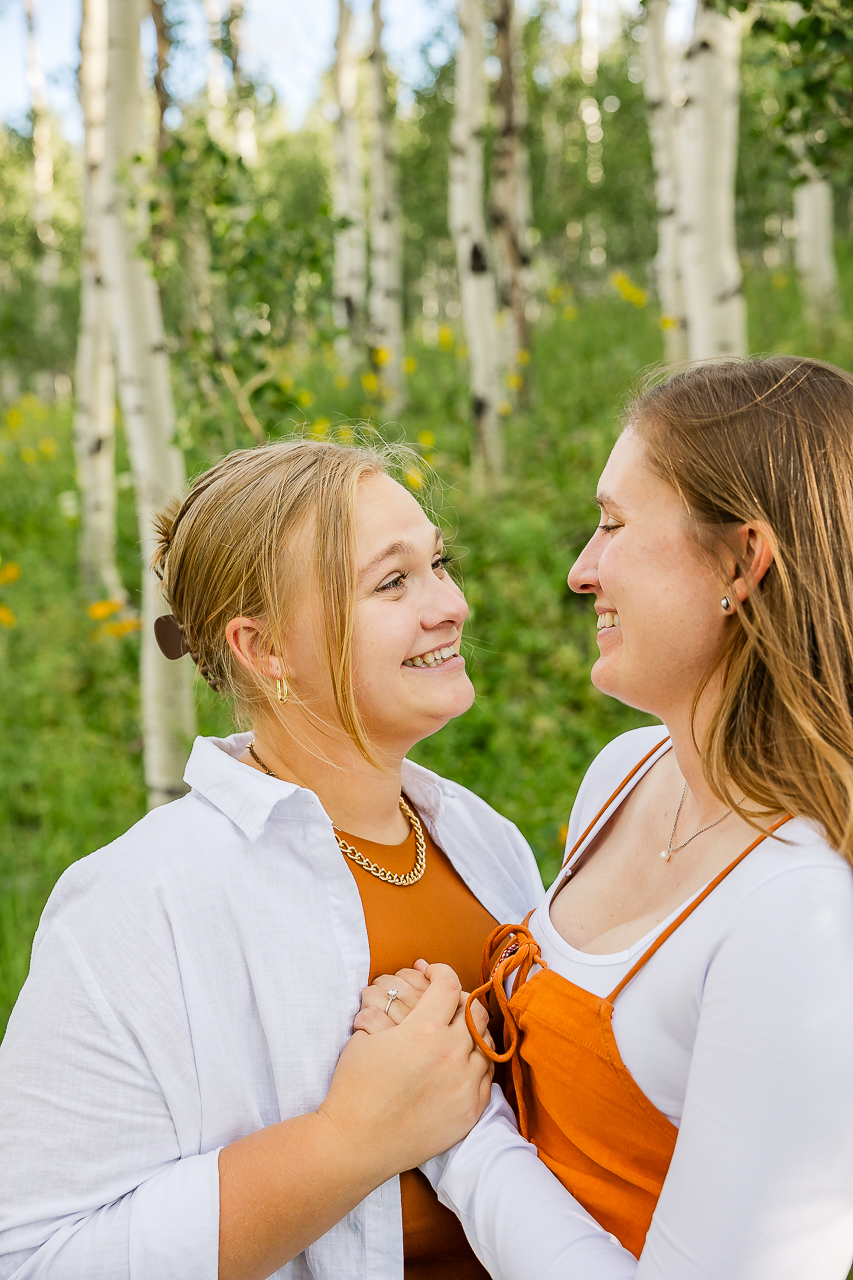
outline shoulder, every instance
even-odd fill
[[[648,756],[668,741],[668,732],[662,724],[632,730],[620,735],[607,744],[592,761],[583,779],[577,795],[572,815],[572,827],[584,819],[588,822],[633,770]]]
[[[157,915],[165,919],[168,901],[184,891],[191,896],[200,882],[208,881],[216,863],[230,860],[246,844],[245,837],[223,814],[201,797],[193,793],[151,811],[116,840],[73,863],[58,880],[45,907],[34,943],[35,950],[46,930],[59,918],[76,935],[99,922],[133,919],[137,926],[148,916],[149,925]]]

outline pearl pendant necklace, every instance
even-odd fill
[[[683,792],[675,815],[667,848],[660,851],[659,857],[668,863],[671,859],[673,854],[680,851],[693,840],[706,831],[719,824],[733,812],[731,808],[717,819],[698,830],[680,845],[673,847],[673,841],[677,823],[687,792],[687,782],[685,781]]]

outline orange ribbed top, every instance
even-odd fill
[[[472,893],[424,827],[427,870],[416,884],[403,887],[387,884],[346,858],[361,896],[370,947],[370,979],[411,966],[417,958],[451,964],[468,992],[477,985],[484,942],[497,923]],[[456,1216],[439,1202],[425,1177],[417,1169],[401,1174],[404,1245],[405,1280],[488,1280],[488,1274],[472,1253]],[[414,866],[416,854],[414,832],[400,845],[384,845],[342,832],[341,837],[370,859],[393,873],[405,873]]]

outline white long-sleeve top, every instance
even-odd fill
[[[244,1134],[316,1108],[324,1096],[369,978],[369,946],[358,888],[336,844],[330,820],[313,793],[250,769],[238,761],[250,734],[196,741],[185,775],[192,794],[153,812],[111,845],[74,864],[60,879],[46,907],[34,942],[31,969],[0,1047],[0,1278],[8,1280],[216,1280],[218,1270],[218,1151]],[[466,789],[406,761],[402,782],[432,835],[482,904],[499,920],[519,919],[541,898],[542,885],[532,854],[517,829]],[[396,1178],[379,1188],[309,1249],[275,1274],[288,1280],[403,1280],[400,1189]]]
[[[496,1087],[489,1108],[466,1140],[425,1167],[442,1200],[457,1211],[475,1249],[496,1280],[846,1280],[853,1256],[853,874],[846,863],[809,824],[798,819],[758,846],[684,922],[616,999],[612,1024],[622,1059],[643,1092],[680,1130],[673,1158],[639,1263],[580,1207],[517,1132],[513,1117]],[[529,923],[548,965],[576,985],[606,997],[680,909],[625,952],[593,956],[569,946],[553,928],[548,910],[560,876]],[[658,727],[625,734],[602,751],[586,775],[571,816],[568,839],[570,849],[619,783],[666,732]],[[574,857],[579,858],[627,793],[627,788],[602,816]],[[630,790],[669,747],[668,742],[633,779]]]

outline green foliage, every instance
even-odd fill
[[[472,610],[467,655],[478,696],[473,710],[415,749],[415,758],[474,789],[520,825],[535,849],[546,879],[557,869],[563,828],[584,769],[605,741],[644,718],[594,691],[587,676],[596,648],[592,609],[566,590],[566,573],[595,523],[594,486],[619,423],[625,397],[643,370],[661,356],[655,313],[610,292],[579,300],[576,320],[547,305],[536,330],[527,407],[507,423],[510,487],[496,498],[474,495],[468,483],[468,421],[464,367],[453,345],[427,347],[413,342],[417,365],[410,379],[410,407],[400,428],[384,428],[420,447],[447,485],[439,514],[449,533]],[[90,616],[77,579],[70,413],[27,398],[7,412],[0,426],[0,1029],[25,975],[31,939],[48,892],[65,866],[124,831],[144,810],[137,684],[138,636]],[[752,348],[767,351],[798,351],[849,364],[850,336],[846,321],[821,344],[804,329],[796,284],[782,273],[754,270],[747,279]],[[329,352],[306,351],[299,373],[299,386],[313,397],[314,430],[346,441],[364,391],[358,379],[337,387]],[[138,572],[135,522],[129,491],[120,491],[121,568],[132,585]],[[229,732],[228,708],[201,681],[197,686],[202,733]],[[220,450],[193,446],[190,469],[208,465]],[[845,292],[853,282],[853,252],[846,248],[840,258]]]
[[[792,20],[791,7],[776,0],[766,0],[760,6],[753,30],[756,35],[767,34],[770,38],[772,50],[766,59],[778,81],[779,99],[775,125],[798,152],[802,148],[816,167],[823,173],[838,172],[849,182],[853,172],[849,142],[853,125],[853,12],[847,0],[802,0],[798,7],[801,15]],[[736,0],[734,8],[744,10],[752,7],[748,0]]]
[[[77,160],[61,140],[55,154],[52,223],[53,239],[46,245],[37,236],[33,216],[32,139],[8,127],[0,128],[0,367],[13,368],[26,387],[39,371],[69,376],[73,368],[78,310],[80,243],[79,173]]]

